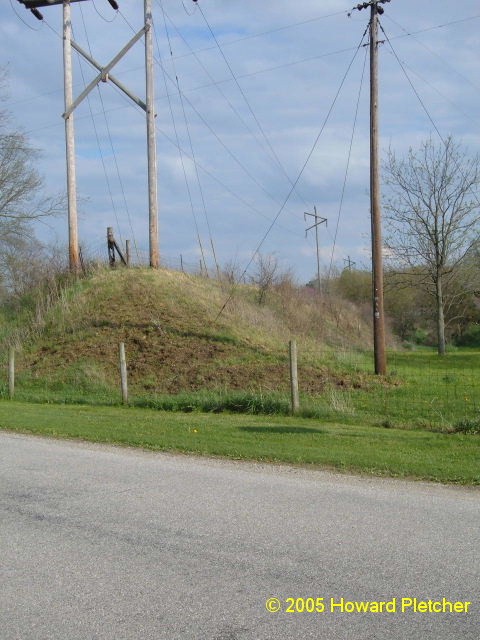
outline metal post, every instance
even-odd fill
[[[372,252],[372,281],[375,373],[379,375],[385,375],[387,370],[385,344],[385,329],[383,291],[383,268],[382,223],[380,184],[379,151],[378,93],[378,9],[376,0],[371,5],[370,40],[370,177]]]
[[[80,265],[78,241],[77,203],[76,182],[75,149],[73,112],[65,118],[66,161],[67,181],[68,211],[69,249],[69,266],[71,271],[77,274],[80,270]],[[64,89],[65,113],[69,110],[73,101],[72,58],[71,40],[72,36],[71,13],[70,0],[64,0],[63,5],[63,47],[64,69]]]
[[[153,30],[152,7],[152,0],[144,0],[145,28],[146,28],[145,39],[146,90],[146,104],[148,167],[148,195],[149,217],[149,238],[150,266],[154,268],[159,268],[158,212],[157,175],[156,141],[155,126],[154,81],[153,66],[154,62],[153,55]]]

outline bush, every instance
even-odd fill
[[[470,324],[462,334],[456,338],[455,343],[457,346],[476,347],[480,347],[480,324]]]
[[[459,433],[479,435],[480,433],[480,417],[475,419],[465,419],[459,422],[454,425],[453,430],[455,433]]]

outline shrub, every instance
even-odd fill
[[[480,433],[480,418],[473,419],[465,419],[456,423],[453,428],[454,433],[461,433],[479,435]]]
[[[480,347],[480,324],[470,324],[462,334],[456,338],[456,346],[476,347]]]

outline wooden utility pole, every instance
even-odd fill
[[[66,171],[67,177],[68,221],[69,249],[69,268],[73,273],[78,274],[80,270],[80,263],[78,239],[77,197],[76,180],[75,145],[73,111],[65,117]],[[69,113],[73,100],[72,57],[72,32],[70,0],[66,0],[63,4],[63,48],[64,70],[64,91],[65,113]]]
[[[378,95],[378,14],[383,12],[383,7],[379,12],[378,0],[373,0],[371,4],[370,39],[370,188],[371,210],[372,262],[372,283],[374,342],[374,352],[375,374],[380,375],[385,375],[387,370],[386,358],[383,280],[383,257],[382,224],[380,181],[379,142]]]
[[[392,0],[371,0],[357,5],[352,10],[371,9],[370,30],[370,188],[371,212],[372,264],[372,286],[374,353],[375,373],[379,375],[385,375],[387,371],[385,340],[384,296],[383,285],[383,255],[380,180],[379,141],[378,95],[378,16],[384,13],[382,5],[390,2]]]
[[[144,25],[107,65],[102,65],[76,43],[72,38],[71,3],[88,1],[86,0],[17,0],[34,14],[37,19],[44,20],[39,8],[63,4],[63,18],[65,105],[64,113],[66,141],[69,236],[69,255],[70,269],[76,272],[80,271],[78,236],[74,133],[73,122],[73,112],[95,87],[101,82],[110,82],[116,86],[146,113],[148,166],[148,193],[150,266],[158,269],[159,263],[157,173],[155,118],[154,91],[154,74],[152,0],[144,0]],[[138,40],[145,37],[146,98],[145,103],[110,73],[114,66],[119,62]],[[74,101],[73,97],[72,65],[72,47],[100,72]],[[115,11],[119,8],[116,0],[107,0]]]
[[[311,229],[315,229],[316,250],[317,268],[317,287],[320,294],[321,289],[320,270],[319,242],[318,227],[322,224],[327,224],[327,219],[319,216],[317,213],[316,206],[314,206],[314,214],[306,212],[304,214],[304,220],[306,220],[306,216],[310,216],[314,218],[315,221],[314,224],[306,229],[306,236]]]
[[[145,42],[146,91],[147,146],[148,160],[148,195],[149,217],[149,236],[150,266],[154,268],[159,268],[158,211],[157,163],[156,150],[155,117],[154,90],[154,78],[153,67],[154,63],[153,50],[153,31],[152,8],[152,0],[144,0]]]

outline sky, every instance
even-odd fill
[[[359,268],[370,268],[369,123],[368,10],[352,10],[353,0],[241,0],[153,0],[160,252],[164,265],[196,268],[203,257],[209,271],[229,264],[253,274],[255,252],[276,257],[280,270],[291,270],[302,283],[316,275],[316,246],[311,217],[303,215],[315,211],[328,221],[318,229],[322,273],[344,268],[349,258]],[[383,158],[390,148],[400,156],[430,137],[439,143],[450,134],[473,155],[479,152],[479,95],[480,7],[477,0],[392,0],[382,5],[379,60],[380,147]],[[142,110],[109,83],[101,83],[74,113],[80,219],[79,234],[84,255],[106,259],[106,226],[113,226],[118,241],[131,240],[135,260],[148,257],[148,221],[145,117]],[[12,126],[25,132],[33,147],[39,150],[38,169],[50,194],[66,190],[63,111],[62,6],[41,8],[45,21],[39,22],[16,0],[2,0],[0,8],[0,64],[7,72],[5,108],[12,114]],[[143,25],[143,2],[120,0],[118,13],[104,0],[87,0],[72,4],[74,40],[102,64],[109,62]],[[141,39],[111,72],[139,97],[145,99],[143,43]],[[67,215],[37,226],[37,235],[45,243],[67,246]],[[76,97],[97,73],[74,53],[74,93]]]

